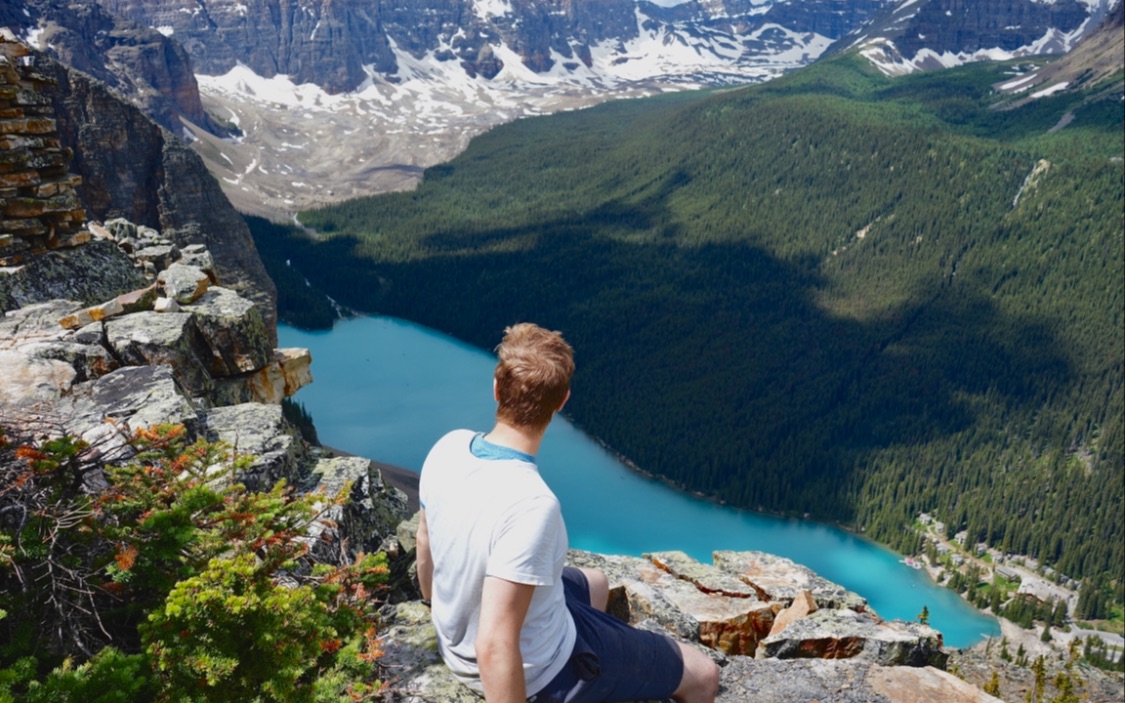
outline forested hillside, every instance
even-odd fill
[[[1121,578],[1123,556],[1125,281],[1123,269],[1123,114],[1120,73],[1108,90],[1048,95],[1014,110],[996,106],[992,84],[1011,78],[1016,67],[989,63],[889,80],[853,56],[841,56],[755,88],[609,104],[585,111],[519,121],[477,138],[460,158],[430,170],[417,192],[374,197],[300,215],[320,241],[260,222],[254,227],[264,259],[284,262],[346,306],[409,318],[483,346],[493,345],[505,325],[525,319],[563,330],[577,348],[579,368],[569,412],[576,422],[646,470],[732,504],[839,521],[899,548],[914,548],[909,523],[924,510],[975,540],[1040,559],[1073,576]]]

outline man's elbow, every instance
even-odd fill
[[[490,636],[486,634],[479,634],[475,641],[474,646],[478,665],[481,671],[495,670],[505,662],[511,661],[513,655],[517,657],[520,655],[518,642],[513,643],[502,637]]]

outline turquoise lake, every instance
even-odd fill
[[[929,608],[931,625],[943,632],[947,646],[964,647],[1001,632],[995,619],[979,613],[951,591],[935,585],[926,573],[901,563],[901,556],[851,533],[821,523],[772,517],[719,505],[682,493],[628,469],[602,446],[564,420],[550,426],[538,456],[541,473],[560,499],[572,547],[610,554],[638,555],[659,550],[681,550],[708,564],[712,550],[758,550],[785,556],[865,597],[881,617],[914,620],[924,605]],[[492,378],[494,355],[429,329],[391,317],[362,317],[339,321],[331,332],[307,332],[281,325],[278,331],[282,347],[308,347],[312,353],[314,382],[295,396],[314,417],[321,443],[418,472],[431,445],[446,432],[460,427],[488,431],[493,420]]]

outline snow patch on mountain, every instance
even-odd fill
[[[417,55],[388,39],[397,69],[391,76],[365,65],[366,80],[352,92],[332,94],[313,83],[297,84],[284,74],[266,78],[240,63],[223,75],[197,75],[200,92],[207,109],[245,130],[241,138],[222,140],[198,131],[199,151],[239,210],[272,216],[377,192],[415,187],[425,167],[450,159],[466,147],[470,138],[496,125],[522,117],[587,107],[612,98],[636,97],[719,84],[743,84],[763,81],[810,62],[826,50],[833,40],[815,32],[796,32],[773,22],[739,32],[726,30],[721,23],[709,27],[656,22],[638,8],[635,12],[637,35],[629,40],[591,41],[585,60],[550,50],[551,69],[536,73],[514,48],[499,40],[486,46],[503,66],[492,79],[470,74],[448,51],[458,35],[448,35],[436,48]],[[507,0],[477,0],[472,7],[479,17],[495,18],[512,10]]]
[[[510,3],[506,0],[474,0],[473,5],[474,12],[476,16],[483,20],[488,20],[495,17],[500,17],[512,14],[513,9]]]
[[[1038,39],[1018,48],[1009,50],[996,47],[984,48],[969,52],[964,51],[958,52],[945,51],[940,53],[928,48],[921,49],[911,57],[903,57],[892,40],[882,37],[869,38],[859,41],[860,53],[886,75],[900,75],[917,71],[953,67],[981,60],[1003,61],[1021,57],[1049,54],[1061,54],[1071,50],[1087,31],[1092,20],[1087,20],[1079,28],[1069,32],[1063,32],[1053,28],[1049,29]]]

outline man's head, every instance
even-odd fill
[[[568,397],[571,377],[574,371],[573,350],[558,331],[549,331],[531,323],[521,323],[505,329],[505,336],[496,349],[499,360],[494,374],[496,398],[498,402],[497,416],[499,420],[516,427],[539,432],[545,430],[555,412],[560,409]]]

